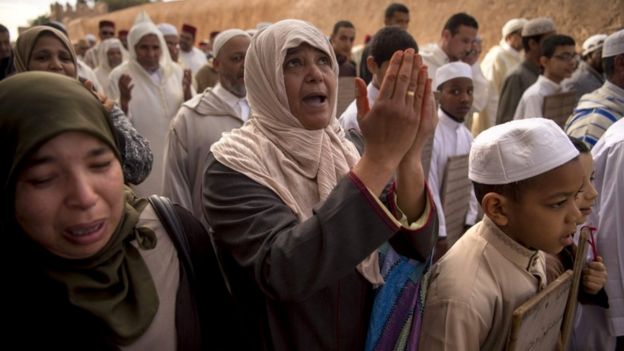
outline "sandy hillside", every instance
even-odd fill
[[[71,38],[77,38],[89,33],[97,33],[97,22],[104,18],[116,21],[119,29],[130,28],[138,12],[145,9],[155,23],[168,22],[180,27],[183,22],[190,23],[198,27],[199,31],[198,38],[206,38],[210,31],[238,27],[246,29],[254,27],[257,23],[267,21],[271,22],[286,18],[297,18],[310,21],[326,33],[330,33],[333,25],[337,20],[346,19],[351,20],[356,27],[358,35],[355,42],[360,43],[366,33],[374,33],[383,23],[383,11],[390,2],[381,2],[377,0],[274,0],[270,1],[252,0],[229,0],[225,1],[203,0],[187,0],[175,2],[149,4],[96,17],[74,20],[69,25]],[[519,1],[495,0],[409,0],[404,2],[411,10],[411,20],[409,30],[420,45],[437,40],[445,20],[454,13],[464,11],[476,17],[480,25],[480,31],[486,48],[495,44],[500,40],[500,27],[511,17],[523,17],[528,18],[547,16],[554,19],[560,32],[571,35],[581,42],[591,34],[602,32],[610,33],[616,29],[624,27],[624,0],[547,0],[543,1],[523,0]]]

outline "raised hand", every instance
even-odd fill
[[[384,168],[395,169],[400,161],[413,143],[419,126],[426,80],[420,77],[422,63],[420,57],[414,53],[413,48],[405,51],[397,51],[391,59],[387,72],[381,85],[380,91],[374,106],[369,110],[363,81],[356,80],[358,95],[356,99],[358,110],[358,121],[366,146],[364,156],[381,163]]]
[[[111,111],[114,104],[114,101],[111,100],[106,97],[107,96],[95,90],[93,83],[89,80],[85,79],[80,79],[81,82],[86,89],[90,91],[95,95],[109,113]]]
[[[365,142],[365,150],[361,160],[353,170],[374,193],[380,193],[390,178],[396,171],[399,164],[407,152],[412,146],[419,129],[423,107],[423,101],[426,90],[426,69],[421,69],[422,61],[419,55],[415,54],[413,48],[403,51],[398,51],[392,56],[378,96],[372,109],[368,106],[365,86],[363,81],[356,79],[356,103],[358,110],[358,120]]]
[[[120,104],[122,109],[124,113],[128,114],[128,105],[131,99],[131,92],[133,88],[132,79],[128,74],[122,74],[119,79],[118,83],[120,94]]]
[[[189,69],[185,69],[183,72],[182,86],[183,90],[184,99],[185,101],[191,99],[192,97],[191,87],[192,83],[192,71]]]

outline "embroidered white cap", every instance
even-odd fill
[[[440,85],[452,79],[460,77],[467,78],[472,80],[472,70],[471,66],[463,62],[459,61],[456,61],[445,64],[436,70],[434,82],[434,89],[437,90]]]
[[[539,35],[557,31],[554,22],[549,18],[541,17],[543,18],[537,18],[529,20],[523,27],[522,32],[522,37],[527,37]]]
[[[505,38],[510,34],[517,31],[521,31],[526,23],[528,22],[528,20],[524,18],[515,18],[506,22],[504,26],[502,28],[502,37]]]
[[[167,23],[159,23],[157,27],[163,35],[178,35],[178,31],[177,31],[176,27],[171,24]]]
[[[604,58],[618,55],[624,53],[624,29],[623,29],[609,35],[604,41],[603,48],[602,57]]]
[[[223,46],[231,39],[237,36],[244,36],[250,38],[252,37],[245,31],[241,29],[229,29],[221,32],[215,37],[212,52],[214,57],[217,57],[219,52]]]
[[[582,56],[584,56],[602,47],[605,39],[607,38],[607,34],[597,34],[591,36],[583,42],[582,47]]]
[[[483,184],[493,185],[506,184],[531,178],[556,168],[577,157],[579,153],[563,130],[553,120],[542,118],[528,118],[530,119],[515,120],[492,127],[479,134],[472,145],[469,157],[469,177],[472,181]]]

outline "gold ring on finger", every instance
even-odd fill
[[[413,91],[409,91],[409,89],[406,93],[407,96],[413,97],[415,94],[415,92]]]

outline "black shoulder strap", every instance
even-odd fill
[[[192,261],[190,245],[183,226],[173,206],[173,204],[168,198],[157,195],[151,195],[148,199],[162,223],[177,249],[182,254],[178,254],[193,280],[196,278]]]

